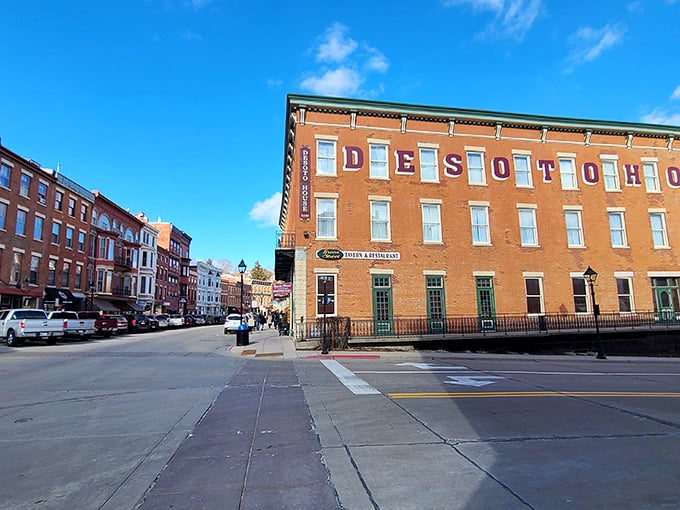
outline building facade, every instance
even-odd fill
[[[169,254],[167,249],[157,245],[157,266],[155,292],[155,313],[164,313],[169,312],[171,303],[168,299],[169,272],[168,267]]]
[[[167,279],[164,283],[167,289],[165,300],[168,304],[165,312],[185,314],[187,310],[187,301],[189,297],[189,283],[190,249],[191,237],[171,223],[167,222],[161,222],[160,219],[156,222],[149,223],[158,231],[158,246],[167,250],[168,257],[167,268]]]
[[[146,311],[153,312],[156,308],[155,300],[156,292],[156,279],[158,259],[158,252],[157,243],[158,231],[148,223],[148,218],[141,212],[134,215],[145,223],[141,227],[140,238],[139,272],[137,294],[137,302]]]
[[[145,307],[137,304],[138,279],[139,273],[138,268],[141,243],[140,234],[145,222],[119,206],[96,189],[94,193],[95,198],[91,222],[90,255],[94,261],[94,272],[88,275],[89,281],[95,295],[92,300],[95,309],[110,313],[143,312]]]
[[[195,293],[196,299],[196,313],[213,317],[222,315],[221,304],[221,282],[222,270],[209,262],[211,261],[197,261],[195,266],[196,274],[196,289]]]
[[[371,320],[387,334],[393,317],[423,317],[435,319],[457,315],[472,315],[492,321],[499,314],[592,314],[594,306],[583,272],[591,265],[599,274],[596,287],[600,310],[625,314],[651,310],[674,315],[680,312],[679,285],[680,209],[680,127],[574,119],[308,96],[290,95],[287,102],[286,140],[279,242],[276,252],[276,280],[292,282],[291,315],[297,320],[335,315]]]
[[[21,157],[0,144],[0,307],[44,307],[48,309],[63,308],[73,310],[80,310],[86,305],[87,274],[92,262],[88,255],[90,219],[94,198],[93,194],[57,171],[41,168],[38,163]]]

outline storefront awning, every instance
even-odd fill
[[[125,304],[131,311],[138,312],[142,312],[146,309],[142,306],[134,302],[126,302]]]
[[[72,295],[77,299],[85,299],[85,294],[81,292],[72,292]]]
[[[99,299],[93,299],[94,308],[95,306],[99,310],[106,312],[110,312],[117,313],[119,309],[108,301]]]
[[[55,302],[58,300],[59,304],[69,303],[73,303],[75,299],[72,293],[67,289],[52,288],[46,287],[44,295],[44,302]]]

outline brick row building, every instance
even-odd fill
[[[291,313],[295,319],[337,315],[370,320],[388,332],[393,317],[426,317],[431,319],[470,314],[486,319],[491,328],[497,314],[591,314],[594,306],[583,272],[591,265],[599,274],[596,287],[600,309],[624,315],[646,310],[674,316],[680,313],[680,262],[677,252],[680,242],[680,127],[564,118],[297,95],[287,96],[282,204],[280,215],[281,236],[276,252],[276,279],[292,282]]]
[[[179,311],[188,294],[188,278],[190,237],[170,223],[152,223],[143,214],[133,215],[98,191],[89,191],[56,170],[46,169],[0,145],[0,307],[43,307],[47,310],[61,308],[76,310],[93,309],[112,313],[147,311]]]

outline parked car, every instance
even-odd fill
[[[224,334],[235,333],[238,329],[241,323],[241,318],[240,314],[229,314],[226,318],[224,325]]]
[[[106,317],[115,319],[117,323],[117,329],[116,334],[123,334],[128,332],[128,320],[124,316],[120,315],[107,315]]]
[[[158,324],[159,328],[165,328],[169,327],[169,316],[165,314],[156,314],[152,316],[158,321]]]
[[[196,325],[195,317],[192,315],[185,315],[183,318],[185,327],[186,326],[192,326]]]
[[[184,326],[184,319],[182,315],[176,314],[171,314],[169,317],[168,321],[169,323],[169,327],[173,327],[175,328]]]
[[[151,330],[151,324],[147,315],[141,314],[132,314],[127,316],[128,324],[128,332],[145,332]]]
[[[158,330],[160,326],[159,325],[159,321],[152,315],[146,315],[150,325],[150,330]]]
[[[205,325],[206,323],[205,317],[201,315],[196,315],[192,317],[194,317],[195,325]]]
[[[98,312],[92,311],[79,311],[77,313],[79,318],[86,319],[90,319],[94,320],[95,334],[99,336],[109,337],[117,333],[118,323],[116,317],[102,315]]]
[[[20,346],[25,340],[34,338],[43,340],[49,345],[55,344],[58,338],[62,337],[64,332],[62,319],[57,319],[49,320],[44,310],[36,309],[8,309],[0,311],[0,337],[5,339],[9,347]]]
[[[71,311],[56,310],[48,313],[48,319],[62,319],[64,337],[74,338],[78,338],[83,340],[87,340],[96,333],[95,322],[94,318],[80,318],[77,312]]]

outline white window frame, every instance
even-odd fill
[[[442,242],[441,207],[441,201],[437,200],[431,200],[421,199],[421,210],[423,230],[423,244],[441,244]],[[436,222],[427,221],[426,210],[436,211]]]
[[[646,193],[660,193],[661,189],[658,168],[658,163],[656,159],[647,159],[643,158],[642,160],[643,174],[643,178],[645,183]]]
[[[316,237],[319,239],[337,240],[337,197],[327,196],[316,196]],[[320,226],[322,222],[331,226],[332,231],[323,236]],[[322,216],[321,211],[323,205],[324,212],[332,212],[332,216]],[[331,211],[328,210],[326,206],[330,206]]]
[[[631,314],[636,312],[635,304],[633,284],[632,278],[633,274],[628,272],[615,272],[614,275],[616,284],[617,294],[617,300],[619,304],[619,313],[624,314]],[[625,280],[628,282],[628,286],[629,294],[622,294],[619,292],[618,283],[619,280]],[[628,297],[630,301],[630,311],[625,311],[621,310],[620,301],[622,296]]]
[[[670,248],[669,244],[665,214],[665,210],[650,209],[649,212],[653,246],[656,249],[666,249]],[[654,220],[657,216],[660,220],[660,228],[655,229]],[[661,237],[661,244],[657,243],[659,234]]]
[[[389,179],[389,144],[383,141],[373,140],[375,141],[369,141],[369,177],[375,179],[382,179],[386,180]],[[374,153],[374,150],[384,150],[384,159],[378,159]]]
[[[391,242],[391,223],[390,200],[385,198],[369,197],[370,201],[371,240],[374,242]],[[386,231],[385,233],[385,237],[376,237],[376,229],[382,225]],[[381,209],[383,209],[385,213],[386,218],[376,218],[374,214]]]
[[[25,172],[21,172],[20,180],[19,195],[23,197],[29,197],[31,181],[32,181],[32,177],[30,173]],[[26,186],[24,186],[24,181],[26,178]]]
[[[533,188],[533,184],[531,168],[531,154],[518,151],[513,151],[513,163],[515,175],[516,187],[519,188]],[[524,161],[526,164],[526,169],[518,170],[518,161]],[[520,182],[520,175],[526,176],[526,182]]]
[[[608,217],[612,247],[613,248],[628,248],[624,210],[620,209],[608,208]],[[612,218],[620,218],[620,226],[612,225]],[[615,237],[617,233],[620,235],[620,243],[617,243]]]
[[[532,316],[540,316],[545,314],[545,307],[544,292],[543,279],[544,277],[542,273],[523,273],[524,282],[525,296],[525,301],[527,305],[527,315]],[[538,287],[539,295],[529,295],[527,288],[527,280],[538,280]],[[530,312],[529,310],[528,301],[529,297],[539,297],[539,308],[540,308],[538,312]]]
[[[575,157],[571,156],[559,156],[558,161],[561,185],[563,190],[578,190],[577,172],[576,171]]]
[[[489,204],[482,202],[469,202],[471,224],[472,244],[476,246],[491,246],[489,213]],[[484,223],[475,223],[475,212],[481,212],[483,217]],[[483,239],[476,235],[476,232],[482,232],[485,234]]]
[[[621,191],[619,172],[618,171],[617,158],[613,156],[602,156],[601,159],[602,176],[604,184],[604,189],[608,192],[617,192]]]
[[[483,186],[487,185],[487,183],[484,157],[486,152],[477,148],[466,148],[466,159],[468,179],[468,184],[475,186]],[[481,166],[472,167],[470,160],[472,156],[479,157]],[[474,172],[471,170],[474,169]]]
[[[28,210],[22,207],[17,208],[15,227],[15,234],[21,236],[25,236],[27,227],[28,215]],[[20,225],[24,225],[21,231],[17,230]],[[19,219],[20,215],[23,219],[23,222],[20,222]]]
[[[535,247],[539,246],[537,229],[536,212],[537,206],[533,204],[517,204],[520,236],[520,242],[521,246]],[[525,242],[523,233],[526,231],[531,231],[532,233],[534,242]],[[527,224],[523,223],[523,218],[525,221],[528,217],[532,224]]]
[[[564,207],[564,213],[565,225],[567,237],[567,244],[569,248],[584,248],[585,244],[583,228],[582,211],[580,208],[574,208]],[[578,244],[573,243],[569,234],[570,232],[576,231],[578,235]],[[570,228],[568,219],[569,217],[576,218],[577,222],[576,227],[572,226]]]
[[[420,176],[421,182],[439,182],[438,153],[438,147],[425,144],[418,144],[419,150],[420,172]],[[428,157],[429,156],[431,161],[424,162]]]
[[[337,176],[337,142],[335,139],[331,139],[324,137],[317,137],[316,142],[316,175],[323,176]],[[332,157],[327,156],[326,154],[322,154],[321,146],[332,146]],[[328,166],[331,167],[326,170],[323,169]]]

